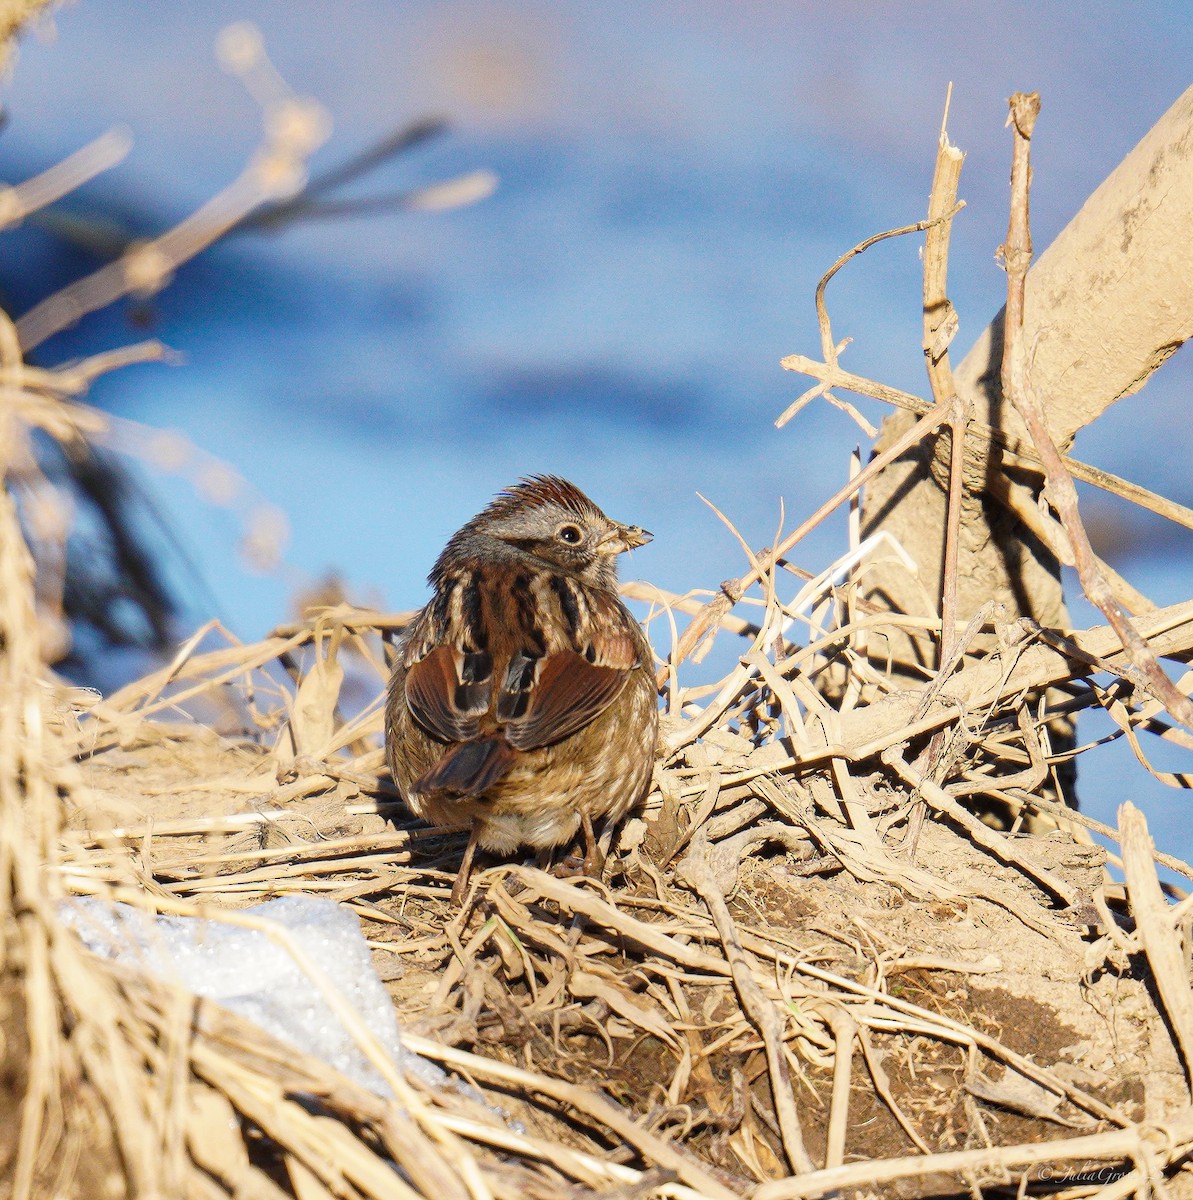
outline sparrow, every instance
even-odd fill
[[[650,649],[640,625],[618,597],[616,560],[621,553],[651,541],[650,532],[612,520],[572,483],[553,475],[532,476],[507,489],[451,537],[427,579],[434,595],[409,626],[399,644],[388,689],[385,724],[387,759],[392,777],[411,812],[436,826],[471,824],[471,835],[453,891],[453,903],[461,904],[476,848],[505,856],[524,846],[544,851],[584,836],[584,870],[591,874],[599,861],[593,823],[604,816],[616,823],[645,795],[650,783],[657,739],[658,705]]]

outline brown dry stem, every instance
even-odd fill
[[[1008,275],[1008,297],[1005,316],[1002,379],[1003,391],[1022,418],[1044,466],[1048,496],[1064,525],[1083,592],[1106,616],[1121,639],[1135,672],[1133,678],[1188,728],[1193,729],[1193,703],[1175,688],[1144,641],[1139,637],[1096,562],[1081,518],[1073,479],[1062,462],[1031,386],[1028,362],[1029,351],[1023,337],[1026,279],[1032,255],[1029,210],[1030,172],[1030,142],[1039,108],[1039,94],[1016,93],[1010,100],[1010,124],[1014,132],[1011,184],[1011,213],[1004,258]]]
[[[948,352],[959,321],[947,293],[948,254],[953,218],[960,208],[956,200],[964,154],[949,142],[947,131],[947,99],[930,195],[924,254],[923,283],[923,346],[929,382],[937,405],[951,405],[949,489],[940,611],[942,621],[938,666],[950,658],[956,637],[959,536],[962,508],[963,470],[966,432],[970,415],[968,407],[957,393]]]
[[[773,1101],[788,1163],[793,1173],[804,1174],[815,1169],[807,1152],[793,1094],[791,1077],[783,1050],[784,1024],[774,1005],[766,999],[756,981],[754,971],[743,948],[723,893],[709,864],[709,849],[706,837],[701,836],[678,866],[679,878],[697,892],[707,907],[715,925],[744,1011],[763,1039]]]

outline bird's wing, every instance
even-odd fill
[[[577,732],[597,717],[617,698],[635,668],[644,663],[645,644],[635,621],[615,597],[590,590],[583,596],[587,619],[571,632],[574,649],[557,649],[537,659],[520,652],[512,655],[496,696],[496,715],[510,744],[522,750],[553,744]]]
[[[404,683],[406,700],[411,713],[421,726],[434,737],[443,742],[461,742],[476,737],[480,730],[480,720],[489,709],[492,691],[493,662],[486,652],[468,653],[450,644],[441,644],[407,667]]]
[[[489,629],[493,651],[464,649],[466,631],[430,612],[413,627],[403,648],[405,698],[413,717],[430,735],[443,742],[463,742],[500,731],[514,749],[528,750],[550,745],[574,734],[600,715],[618,696],[635,668],[648,662],[646,644],[636,622],[615,595],[552,580],[547,586],[514,598],[512,625]],[[532,626],[531,637],[518,633],[517,624],[524,617]]]
[[[630,671],[609,667],[595,666],[574,651],[561,651],[537,660],[514,657],[497,700],[497,714],[508,742],[517,749],[530,750],[558,742],[586,726],[614,701],[628,681]]]

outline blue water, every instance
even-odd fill
[[[614,515],[652,528],[656,540],[627,561],[626,572],[683,593],[743,572],[745,556],[697,493],[721,507],[753,546],[771,543],[783,508],[788,529],[842,483],[859,431],[838,411],[816,404],[781,432],[770,424],[808,382],[778,369],[783,354],[818,351],[811,292],[839,253],[870,234],[923,216],[946,83],[955,81],[950,133],[967,154],[949,278],[965,348],[999,306],[1005,281],[992,256],[1004,233],[1008,155],[1004,97],[1017,88],[1043,91],[1043,113],[1034,143],[1033,225],[1042,247],[1187,84],[1193,29],[1176,0],[1076,10],[1067,3],[937,6],[931,25],[914,5],[540,3],[359,0],[334,11],[312,1],[181,4],[153,22],[133,0],[94,0],[58,13],[56,39],[27,41],[5,95],[10,121],[0,140],[0,178],[22,179],[118,121],[134,131],[134,154],[71,202],[91,220],[112,220],[139,236],[166,228],[234,176],[257,141],[257,108],[213,62],[215,32],[232,19],[258,21],[275,63],[296,90],[317,96],[333,114],[336,135],[314,164],[325,168],[388,130],[429,113],[449,116],[455,132],[390,163],[356,193],[411,187],[484,166],[501,176],[495,196],[463,211],[317,223],[228,241],[187,267],[151,308],[152,333],[185,353],[186,366],[139,366],[100,381],[92,398],[116,414],[182,434],[245,480],[232,506],[202,501],[190,481],[143,464],[137,473],[192,563],[172,569],[191,625],[216,612],[248,639],[287,618],[294,594],[334,569],[354,599],[394,610],[422,603],[426,571],[445,538],[503,486],[532,471],[570,476]],[[833,281],[829,295],[837,337],[854,337],[845,362],[854,370],[921,393],[918,241],[905,239],[877,246]],[[1186,436],[1192,370],[1187,353],[1080,438],[1079,454],[1189,503]],[[1189,597],[1188,536],[1090,496],[1090,509],[1116,538],[1115,565],[1161,603]],[[1128,795],[1149,805],[1162,845],[1193,854],[1193,830],[1182,795],[1159,788],[1110,749],[1084,777],[1083,803],[1105,820]],[[16,313],[95,264],[31,226],[6,236],[0,288]],[[246,521],[264,505],[284,510],[293,531],[282,566],[264,575],[245,570],[237,549]],[[145,337],[123,308],[95,316],[43,347],[46,362]],[[811,535],[794,559],[816,571],[842,552],[840,519]],[[1140,414],[1168,435],[1162,448],[1139,439]]]

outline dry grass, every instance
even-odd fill
[[[622,833],[603,880],[567,880],[512,862],[477,872],[461,911],[447,903],[465,834],[423,829],[404,812],[383,772],[380,701],[387,673],[386,648],[407,619],[337,606],[251,646],[205,628],[163,669],[90,707],[49,682],[42,665],[31,559],[8,491],[0,505],[0,1071],[0,1155],[11,1196],[132,1194],[210,1197],[692,1197],[969,1194],[1054,1180],[1066,1195],[1186,1194],[1183,1166],[1193,1147],[1193,1014],[1188,1006],[1187,905],[1163,900],[1155,862],[1193,880],[1189,866],[1154,851],[1140,814],[1126,805],[1118,833],[1046,798],[1055,768],[1044,689],[1069,713],[1101,704],[1142,756],[1146,736],[1188,741],[1160,704],[1132,686],[1138,670],[1113,628],[1055,631],[988,611],[964,626],[875,612],[856,597],[861,546],[814,580],[784,558],[799,538],[748,555],[750,570],[707,603],[639,587],[630,593],[651,604],[668,709],[654,789]],[[385,1101],[205,1001],[87,954],[56,918],[56,902],[70,892],[243,922],[245,905],[292,891],[325,895],[358,913],[413,1048],[476,1089],[438,1090],[395,1069],[357,1021],[349,1026],[395,1094]],[[77,401],[77,382],[113,360],[51,373],[24,367],[11,322],[2,322],[3,384],[15,446],[34,424],[63,439],[89,435],[105,418]],[[911,690],[876,667],[875,645],[900,625],[940,638],[939,668]],[[1193,601],[1135,620],[1132,633],[1154,655],[1183,662],[1193,650]],[[702,678],[698,655],[713,637],[738,639],[739,665],[724,678]],[[1120,845],[1130,914],[1091,830]],[[996,829],[971,814],[985,800],[1017,815]],[[980,633],[994,636],[995,652],[960,665]],[[918,436],[957,417],[946,395]],[[866,479],[863,471],[830,507],[848,500]]]
[[[768,1180],[760,1195],[816,1195],[842,1183],[919,1187],[939,1177],[994,1179],[1035,1164],[1112,1161],[1148,1153],[1159,1114],[1179,1113],[1168,1151],[1179,1160],[1193,1133],[1184,1129],[1182,1072],[1147,989],[1148,973],[1108,908],[1120,894],[1102,878],[1103,851],[1078,835],[1093,822],[1038,797],[1049,754],[1024,697],[1042,685],[1115,668],[1110,633],[1098,629],[1074,635],[1073,657],[1027,636],[959,691],[959,677],[937,680],[936,696],[898,694],[850,713],[830,708],[807,683],[846,653],[839,629],[743,659],[753,664],[701,705],[680,693],[651,800],[624,833],[608,881],[565,881],[526,866],[505,863],[479,873],[460,913],[447,900],[464,837],[419,829],[393,797],[381,771],[379,699],[386,674],[383,645],[403,620],[340,607],[260,644],[186,652],[162,671],[97,705],[72,735],[80,765],[58,875],[70,890],[114,895],[169,912],[205,912],[296,891],[329,895],[360,915],[415,1049],[461,1072],[521,1119],[528,1132],[513,1132],[490,1111],[408,1079],[418,1099],[410,1132],[451,1131],[450,1173],[466,1161],[494,1193],[561,1195],[578,1185],[599,1190],[669,1178],[658,1194],[739,1195]],[[983,826],[957,800],[987,790],[1056,824],[1055,836],[1019,837]],[[950,784],[936,784],[914,761],[915,748],[944,732]],[[1182,649],[1193,636],[1193,604],[1156,620],[1158,644]],[[1143,946],[1149,961],[1182,953],[1171,916]],[[772,591],[753,641],[773,647],[784,609]],[[278,1119],[262,1131],[287,1164],[311,1152],[290,1148]],[[932,810],[913,855],[900,842],[921,807]],[[1139,895],[1153,858],[1136,854],[1127,871]],[[384,1104],[348,1109],[358,1136]],[[228,1091],[220,1094],[253,1125],[262,1116]],[[351,716],[336,708],[350,694],[375,700]],[[358,1090],[337,1080],[336,1095],[364,1106]],[[288,1080],[282,1092],[310,1092],[310,1081]]]

